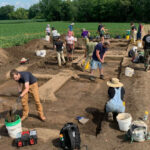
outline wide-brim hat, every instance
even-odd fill
[[[124,85],[119,81],[120,80],[116,78],[112,78],[111,80],[107,82],[107,85],[110,87],[122,87]]]

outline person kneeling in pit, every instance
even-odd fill
[[[125,89],[123,88],[123,84],[119,81],[120,80],[116,78],[112,78],[111,80],[107,82],[108,87],[109,85],[108,92],[108,93],[110,100],[106,103],[105,112],[108,116],[109,117],[113,117],[113,120],[116,120],[116,115],[117,117],[118,113],[124,113],[125,111],[125,103],[123,99],[125,94]]]

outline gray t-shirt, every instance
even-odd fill
[[[21,77],[18,82],[20,83],[24,83],[23,84],[27,82],[29,82],[29,86],[30,85],[34,83],[38,81],[37,80],[30,72],[19,72],[21,76]]]

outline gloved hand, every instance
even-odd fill
[[[20,103],[22,98],[23,97],[19,96],[16,101],[18,103]]]

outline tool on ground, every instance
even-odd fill
[[[33,145],[37,144],[37,138],[38,140],[37,135],[37,134],[36,130],[33,130],[29,131],[25,131],[18,133],[16,139],[14,140],[15,146],[20,147],[26,146],[29,145]]]
[[[149,112],[147,111],[146,110],[143,118],[143,122],[144,121],[148,120],[148,116]]]
[[[29,58],[25,59],[27,58],[23,58],[20,60],[20,64],[24,64],[29,63]]]
[[[78,116],[77,119],[81,124],[86,124],[89,120],[89,119],[84,117]]]

